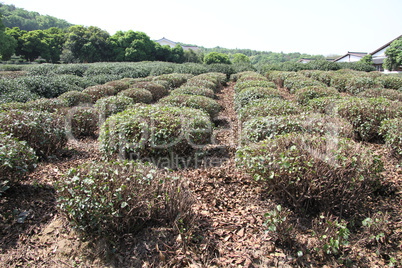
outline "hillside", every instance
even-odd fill
[[[5,27],[14,28],[12,27],[17,27],[23,30],[29,31],[36,30],[44,30],[53,27],[64,29],[69,27],[73,25],[66,21],[52,16],[39,14],[38,12],[28,11],[22,8],[18,8],[13,5],[8,5],[0,3],[0,13],[2,17],[2,21]]]

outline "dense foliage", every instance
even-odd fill
[[[118,162],[89,162],[81,166],[69,170],[62,181],[57,185],[59,197],[58,201],[59,207],[67,216],[73,224],[87,236],[102,236],[110,242],[114,239],[114,236],[131,233],[136,233],[146,226],[170,223],[172,227],[178,223],[185,224],[191,213],[191,206],[193,202],[188,191],[179,180],[163,176],[154,166],[132,162]]]

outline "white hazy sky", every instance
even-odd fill
[[[71,23],[87,26],[97,26],[113,34],[119,30],[125,31],[130,30],[145,32],[153,40],[165,37],[173,41],[197,45],[209,48],[218,46],[228,48],[244,48],[262,51],[285,52],[296,52],[327,55],[334,54],[341,55],[350,51],[371,52],[402,34],[402,0],[264,0],[249,0],[245,1],[229,0],[201,0],[197,1],[187,0],[116,0],[112,1],[76,0],[61,1],[49,0],[0,0],[5,4],[13,4],[18,7],[63,19]]]

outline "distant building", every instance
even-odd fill
[[[348,52],[348,53],[338,58],[332,61],[336,62],[356,62],[362,59],[364,56],[368,54],[369,53],[363,52]]]
[[[156,40],[154,41],[157,43],[161,44],[163,47],[163,45],[167,45],[171,47],[172,48],[179,44],[175,42],[168,39],[164,37],[162,39]],[[183,50],[189,50],[198,51],[200,48],[196,46],[182,46]]]
[[[309,62],[317,60],[316,58],[302,58],[300,59],[296,62],[305,63],[309,63]],[[333,59],[324,59],[327,61],[333,61]]]
[[[377,71],[384,71],[383,66],[384,61],[386,58],[385,52],[392,42],[402,37],[402,35],[398,37],[389,42],[369,54],[372,55],[372,59],[375,67],[376,67]]]

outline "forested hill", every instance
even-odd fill
[[[315,55],[305,54],[297,52],[291,53],[276,52],[266,51],[259,51],[248,49],[230,49],[219,47],[213,48],[202,48],[203,52],[206,53],[213,52],[217,52],[231,55],[238,53],[242,53],[250,58],[252,64],[269,64],[286,62],[290,61],[294,62],[302,58],[326,59],[323,55]]]
[[[47,15],[42,15],[37,12],[28,11],[24,9],[15,7],[14,5],[8,5],[0,3],[0,13],[2,17],[2,21],[5,27],[14,28],[12,27],[17,27],[23,30],[29,31],[38,30],[44,30],[53,27],[64,29],[73,25],[64,20],[60,19]]]

